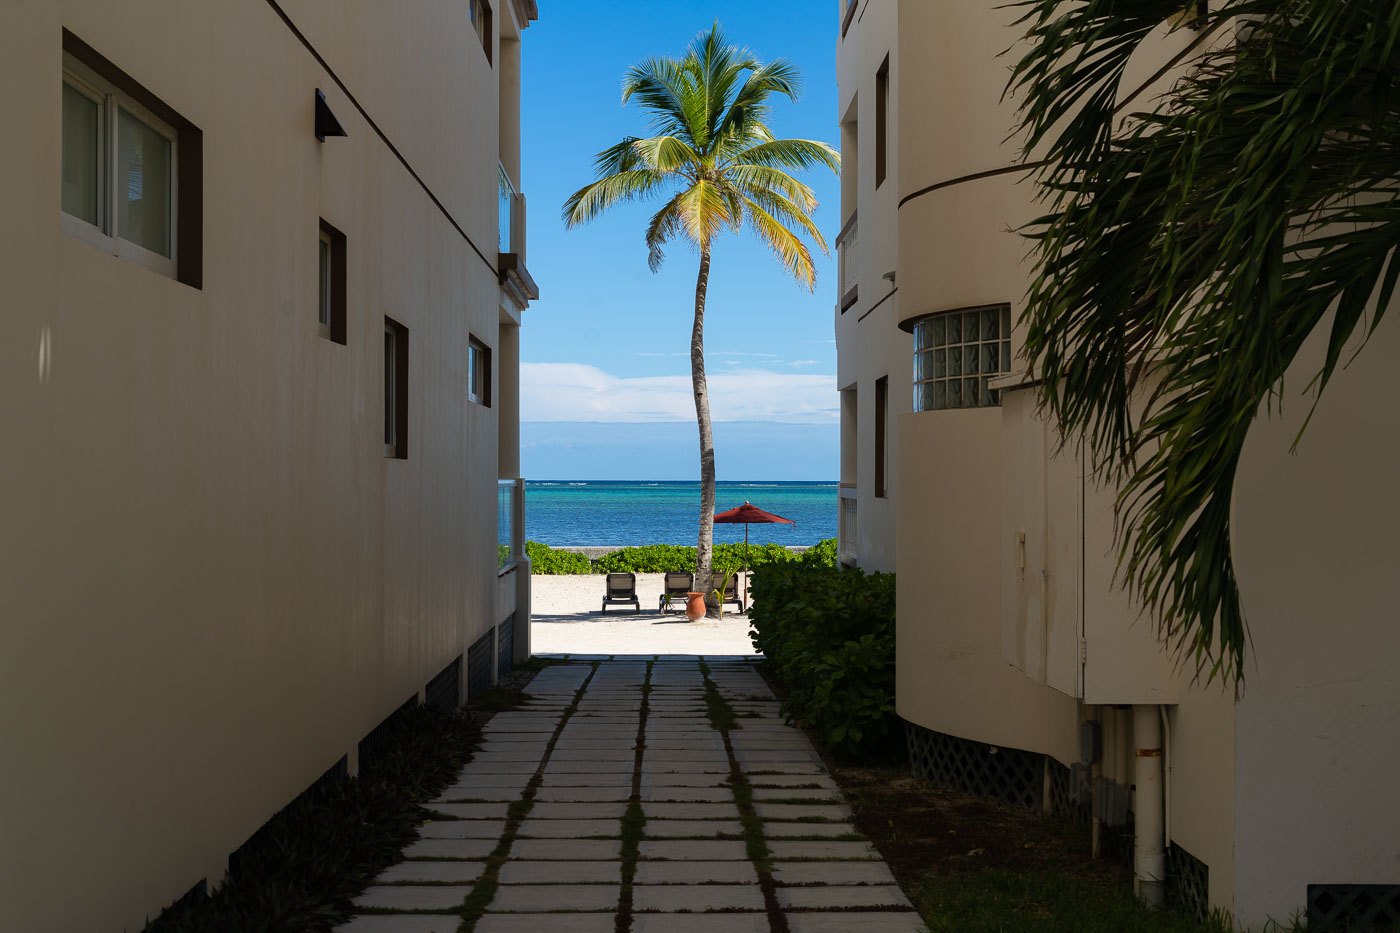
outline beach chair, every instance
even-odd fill
[[[688,594],[693,588],[693,572],[669,572],[664,575],[663,590],[659,600],[659,612],[664,612],[668,607],[671,600],[678,598],[684,602]]]
[[[605,612],[610,603],[621,603],[633,605],[636,612],[640,613],[640,603],[636,591],[636,574],[629,572],[607,573],[605,595],[603,599],[601,611]]]

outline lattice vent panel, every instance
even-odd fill
[[[514,649],[513,639],[515,614],[512,613],[497,626],[497,676],[499,677],[510,671],[513,665]]]
[[[1091,807],[1090,774],[1087,766],[1080,764],[1066,766],[1051,758],[1046,758],[1046,765],[1049,789],[1050,812],[1077,827],[1088,827],[1091,821]]]
[[[492,665],[494,660],[493,645],[494,629],[489,630],[469,647],[467,655],[467,694],[468,700],[474,699],[492,686]]]
[[[973,794],[993,797],[1019,807],[1038,810],[1043,806],[1044,757],[1039,754],[966,740],[906,723],[906,737],[912,769],[916,775],[932,783],[951,787]]]
[[[1308,886],[1308,933],[1395,933],[1400,930],[1400,885],[1326,884]]]
[[[425,694],[426,704],[448,712],[460,704],[462,663],[459,655],[426,685]]]
[[[1209,911],[1209,887],[1208,866],[1175,843],[1171,843],[1167,852],[1168,890],[1171,903],[1175,909],[1200,923],[1206,923]]]
[[[361,771],[373,766],[388,744],[394,730],[419,703],[416,693],[387,717],[360,741],[358,749],[359,766]]]

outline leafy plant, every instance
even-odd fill
[[[1046,211],[1027,231],[1034,243],[1035,272],[1025,311],[1027,368],[1042,375],[1042,403],[1070,443],[1083,443],[1101,477],[1119,483],[1119,569],[1155,617],[1162,635],[1208,677],[1242,681],[1248,635],[1231,553],[1232,496],[1242,452],[1255,419],[1284,403],[1284,377],[1312,333],[1327,335],[1326,359],[1306,387],[1315,406],[1329,380],[1375,331],[1400,280],[1400,99],[1392,92],[1400,75],[1400,6],[1393,2],[1318,0],[1133,0],[1129,2],[1017,0],[1028,36],[1008,90],[1020,96],[1025,148],[1046,156],[1036,167]],[[1173,64],[1188,73],[1134,115],[1118,112],[1123,81],[1135,52],[1168,24],[1186,21],[1199,33]]]
[[[594,572],[588,557],[574,552],[554,549],[537,541],[527,541],[525,547],[526,556],[531,561],[531,574],[567,575],[572,574],[589,574]]]
[[[860,757],[882,748],[898,722],[894,712],[895,583],[894,574],[865,574],[858,569],[845,570],[796,562],[768,564],[755,572],[751,581],[752,603],[749,610],[755,648],[764,654],[787,691],[784,713],[817,729],[833,753],[840,757]]]

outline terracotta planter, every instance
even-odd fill
[[[685,614],[688,620],[693,622],[705,616],[706,612],[705,599],[705,594],[697,592],[688,592]]]

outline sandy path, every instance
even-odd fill
[[[604,575],[531,575],[532,624],[530,645],[534,654],[559,653],[621,655],[648,654],[753,655],[748,618],[729,605],[722,620],[703,619],[693,623],[687,621],[678,601],[664,616],[657,611],[664,573],[637,574],[641,612],[636,614],[630,606],[610,605],[605,613],[599,612],[604,592]]]

